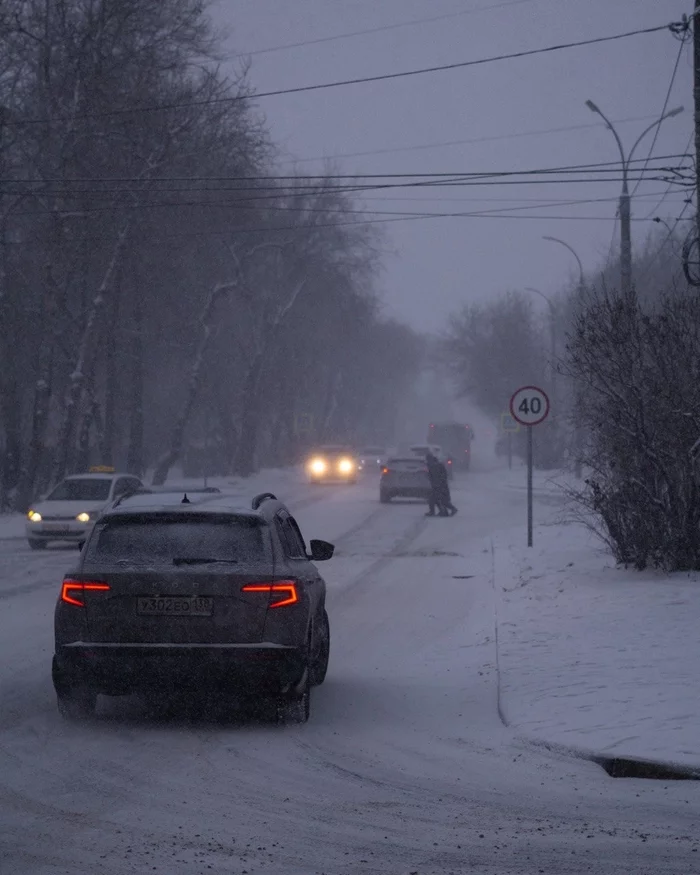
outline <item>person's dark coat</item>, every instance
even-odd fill
[[[441,511],[446,510],[452,505],[448,479],[448,475],[446,467],[434,454],[428,452],[426,459],[433,501]]]

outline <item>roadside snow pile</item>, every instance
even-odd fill
[[[25,537],[25,527],[26,519],[24,514],[18,513],[9,513],[5,514],[0,514],[0,540],[9,540]]]
[[[533,549],[513,544],[513,538],[503,538],[496,551],[502,703],[507,721],[523,735],[587,751],[700,766],[700,574],[641,573],[617,568],[600,543],[581,524],[540,526],[535,532]]]

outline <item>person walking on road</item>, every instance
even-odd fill
[[[458,510],[452,503],[448,480],[448,475],[446,467],[433,453],[427,452],[426,459],[431,490],[428,501],[429,507],[427,516],[434,516],[436,506],[440,517],[453,516]]]

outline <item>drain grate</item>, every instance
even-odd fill
[[[475,576],[473,575],[454,575],[453,574],[452,579],[460,580],[464,580],[471,579]]]
[[[613,778],[630,778],[660,780],[668,781],[675,780],[700,780],[700,769],[690,767],[676,766],[650,761],[616,757],[612,758],[597,757],[592,760],[599,765]]]

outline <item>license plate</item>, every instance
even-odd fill
[[[156,596],[154,597],[138,597],[137,608],[138,614],[160,616],[168,615],[187,616],[211,616],[213,608],[213,597],[178,597]]]
[[[44,524],[43,529],[46,532],[63,533],[67,533],[69,530],[69,526],[66,524]]]

